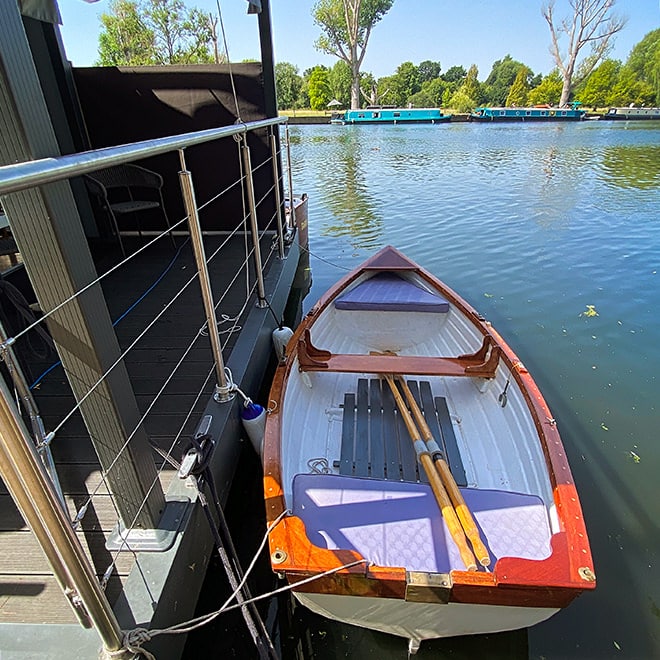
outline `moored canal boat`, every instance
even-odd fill
[[[584,110],[579,109],[578,104],[572,104],[572,106],[559,108],[547,105],[528,107],[480,107],[475,109],[470,116],[470,120],[482,122],[505,121],[509,122],[514,121],[578,121],[584,119],[586,114]]]
[[[263,451],[264,489],[272,568],[294,585],[294,596],[308,608],[329,618],[405,637],[414,653],[423,639],[509,630],[530,626],[544,620],[596,585],[593,564],[579,500],[556,423],[530,374],[501,336],[459,295],[392,247],[386,247],[331,288],[316,304],[295,332],[273,380]]]
[[[601,116],[601,119],[606,120],[660,120],[660,108],[656,107],[611,107],[607,113]]]
[[[440,108],[403,108],[379,106],[370,106],[365,109],[353,110],[332,114],[331,123],[340,125],[353,124],[414,124],[418,123],[429,124],[445,123],[451,120],[451,115],[444,114]]]

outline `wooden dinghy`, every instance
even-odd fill
[[[530,626],[548,618],[582,592],[595,587],[593,564],[579,499],[554,419],[530,374],[499,334],[453,291],[392,247],[386,247],[327,292],[299,325],[274,376],[263,450],[265,500],[268,523],[278,521],[269,534],[271,567],[295,586],[295,597],[308,608],[329,618],[406,637],[413,653],[423,639],[508,630]]]

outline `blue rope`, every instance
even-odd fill
[[[112,324],[114,328],[143,301],[155,288],[163,279],[173,267],[181,252],[190,239],[189,238],[178,248],[176,253],[166,268],[148,289],[117,318]],[[59,359],[58,361],[45,370],[28,388],[32,390],[52,371],[62,364]]]

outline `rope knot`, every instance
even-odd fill
[[[120,651],[123,652],[128,651],[134,654],[143,656],[149,660],[155,660],[155,656],[148,651],[142,648],[143,644],[150,641],[152,638],[150,631],[144,628],[138,628],[125,632],[123,640],[124,648]],[[119,652],[115,652],[116,656]]]

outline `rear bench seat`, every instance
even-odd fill
[[[380,566],[403,567],[410,571],[446,573],[452,570],[465,570],[457,549],[446,527],[430,487],[425,484],[323,474],[297,474],[293,482],[293,514],[303,519],[310,542],[322,548],[355,550],[367,559]],[[491,556],[492,566],[498,558],[505,556],[539,560],[549,557],[551,553],[550,539],[551,535],[546,508],[542,500],[537,496],[504,491],[461,488],[461,492],[478,525]]]

